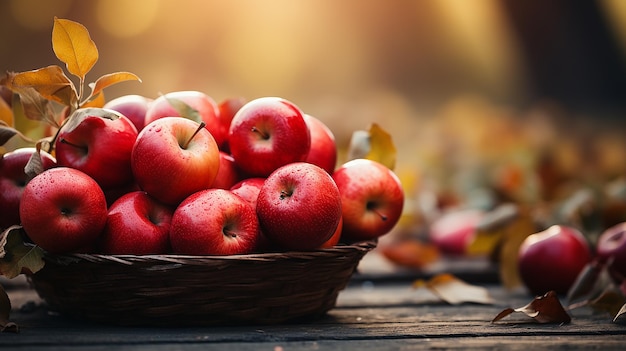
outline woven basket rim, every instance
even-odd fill
[[[44,257],[46,261],[50,261],[59,264],[70,264],[82,261],[87,261],[93,263],[103,262],[112,263],[118,263],[122,265],[170,263],[196,265],[200,265],[211,262],[242,261],[267,261],[300,259],[313,259],[317,257],[330,255],[335,256],[343,252],[350,252],[357,251],[368,252],[377,246],[377,240],[373,239],[346,244],[339,244],[330,248],[322,248],[306,251],[291,251],[269,252],[245,254],[223,255],[197,255],[163,254],[137,255],[121,254],[77,253],[67,254],[52,254],[46,252]]]

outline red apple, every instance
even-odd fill
[[[35,244],[52,253],[69,253],[92,245],[101,233],[107,221],[107,208],[104,193],[95,180],[79,170],[66,167],[56,167],[47,170],[34,177],[25,187],[20,204],[20,216],[24,230],[28,236]]]
[[[310,130],[311,142],[310,150],[305,160],[307,162],[315,164],[323,168],[331,175],[335,169],[337,158],[337,149],[334,135],[328,126],[326,125],[320,120],[310,115],[306,114],[303,116]]]
[[[393,171],[376,161],[365,159],[357,159],[346,162],[334,172],[332,176],[340,192],[342,201],[343,227],[342,235],[351,240],[365,240],[377,238],[389,232],[396,224],[401,216],[404,203],[404,192],[400,181]]]
[[[212,188],[229,189],[242,178],[241,173],[233,157],[230,155],[220,150],[219,155],[219,167],[218,172],[214,181],[211,186]]]
[[[255,178],[247,178],[240,181],[233,185],[230,189],[233,193],[241,197],[245,200],[249,202],[256,208],[256,205],[259,192],[265,181],[265,178],[253,177]]]
[[[626,221],[615,225],[605,230],[598,239],[596,246],[596,250],[598,258],[609,265],[609,270],[620,276],[621,280],[626,279]]]
[[[580,272],[592,259],[590,248],[588,243],[580,231],[575,228],[564,225],[553,225],[545,230],[530,235],[524,240],[519,249],[518,264],[520,277],[530,292],[536,295],[542,295],[551,290],[555,291],[560,294],[565,294],[575,281]]]
[[[247,103],[236,113],[231,122],[229,133],[229,139],[230,151],[238,165],[249,177],[266,177],[276,169],[290,163],[304,161],[310,149],[310,133],[302,113],[298,107],[285,99],[274,97],[265,97],[253,100]]]
[[[193,193],[210,187],[218,172],[220,160],[218,147],[211,133],[198,123],[182,117],[165,117],[156,120],[147,125],[139,134],[132,150],[131,165],[135,179],[140,188],[158,200],[169,205],[176,205]]]
[[[338,189],[330,175],[320,167],[306,162],[296,162],[280,167],[269,175],[261,189],[258,196],[256,209],[262,231],[270,240],[286,250],[310,250],[318,248],[332,236],[341,218],[341,198]]]
[[[169,234],[171,221],[174,209],[169,206],[160,203],[143,191],[135,191],[123,195],[110,206],[106,223],[100,241],[100,248],[103,253],[110,254],[129,254],[133,255],[164,254],[170,252]]]
[[[129,119],[137,129],[137,131],[141,131],[145,125],[145,119],[146,113],[153,99],[140,95],[132,94],[130,95],[124,95],[109,101],[104,104],[103,108],[117,111]]]
[[[55,145],[57,163],[61,166],[71,167],[82,171],[94,179],[104,189],[121,186],[130,183],[133,178],[130,161],[131,152],[137,136],[137,130],[130,120],[116,111],[99,108],[87,108],[77,110],[72,117],[73,121],[65,125],[59,133]]]
[[[238,196],[227,190],[221,189],[207,189],[193,194],[184,200],[176,209],[172,219],[170,233],[170,241],[174,252],[179,254],[198,255],[222,255],[245,254],[253,252],[257,243],[259,228],[258,218],[252,205]]]
[[[341,238],[342,231],[343,225],[343,220],[341,217],[340,220],[337,226],[337,227],[331,237],[324,243],[319,247],[322,248],[331,248],[337,245],[339,242]]]
[[[29,179],[25,172],[25,167],[31,157],[36,150],[35,148],[25,147],[8,152],[0,157],[0,209],[0,231],[7,228],[12,225],[20,224],[19,211],[20,200],[24,189]],[[40,151],[43,169],[48,169],[56,166],[56,161],[48,152]]]
[[[248,101],[244,98],[240,97],[235,98],[228,98],[222,101],[218,104],[219,116],[220,132],[224,135],[228,136],[229,131],[231,122],[236,112]],[[219,146],[220,150],[230,153],[230,148],[228,142],[228,137]]]
[[[477,227],[485,215],[484,211],[477,209],[463,209],[444,213],[439,217],[434,220],[430,226],[428,234],[430,240],[442,253],[452,255],[464,255],[468,246],[473,240],[475,236]]]
[[[203,92],[191,90],[189,91],[174,91],[158,97],[152,102],[146,114],[145,121],[146,125],[157,119],[165,117],[183,117],[194,120],[199,123],[204,122],[207,130],[210,131],[219,147],[227,139],[227,135],[223,129],[219,116],[219,109],[217,104],[213,98]]]

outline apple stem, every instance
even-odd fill
[[[370,210],[375,213],[381,217],[382,221],[386,221],[388,218],[385,214],[381,213],[378,211],[374,209]]]
[[[227,236],[231,238],[236,238],[237,236],[236,234],[228,230],[224,230],[223,233],[226,237]]]
[[[66,144],[77,148],[80,149],[84,150],[86,153],[88,150],[88,148],[83,146],[78,145],[71,142],[67,141],[67,139],[63,138],[62,137],[59,141],[64,144]]]
[[[205,126],[206,125],[204,121],[201,121],[199,125],[195,132],[192,135],[185,143],[182,147],[183,149],[187,149],[188,146],[192,139],[198,134],[200,130],[202,130]]]
[[[280,195],[280,199],[282,200],[286,198],[286,197],[290,197],[292,194],[292,192],[284,191],[286,190],[281,190]]]
[[[260,134],[263,139],[269,139],[269,135],[265,133],[261,130],[253,126],[250,131]]]

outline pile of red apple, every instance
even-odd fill
[[[374,239],[391,231],[399,219],[403,208],[404,196],[399,179],[389,168],[373,160],[361,159],[351,160],[337,167],[337,149],[332,131],[318,119],[306,114],[292,102],[278,97],[265,97],[252,100],[228,99],[219,104],[206,94],[198,91],[177,91],[152,99],[136,95],[124,96],[110,101],[102,108],[85,108],[77,110],[57,134],[54,145],[54,156],[41,151],[43,171],[28,181],[23,169],[35,149],[23,148],[4,154],[0,162],[0,228],[19,224],[33,243],[52,253],[157,254],[224,255],[291,250],[310,250],[329,247],[345,242]]]

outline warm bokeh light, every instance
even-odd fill
[[[14,17],[16,22],[23,27],[32,30],[49,30],[52,25],[51,19],[55,16],[60,17],[64,16],[72,6],[73,0],[37,1],[39,0],[20,0],[18,1],[6,1],[9,5],[10,9],[9,13]]]
[[[98,0],[95,7],[98,23],[104,31],[114,36],[124,38],[133,37],[145,32],[155,24],[156,18],[160,5],[160,1],[154,0],[135,0],[131,1],[117,0]]]

